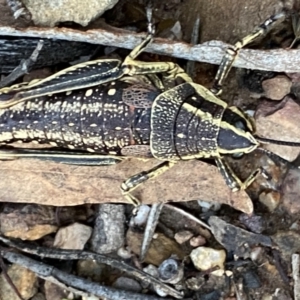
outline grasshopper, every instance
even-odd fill
[[[169,169],[179,161],[206,158],[214,159],[228,186],[234,191],[247,188],[262,170],[256,170],[243,182],[238,178],[223,159],[225,155],[247,154],[260,147],[260,143],[273,141],[255,136],[255,122],[241,110],[234,106],[229,107],[219,96],[222,90],[222,85],[240,49],[266,33],[276,24],[285,18],[285,13],[280,13],[269,18],[250,34],[228,49],[222,60],[211,90],[193,82],[191,78],[176,64],[168,62],[142,62],[135,59],[153,39],[153,32],[149,32],[145,40],[139,45],[122,61],[114,59],[102,59],[76,65],[61,71],[45,79],[6,88],[0,90],[0,143],[5,144],[18,140],[45,143],[61,148],[88,151],[95,154],[94,158],[62,153],[49,153],[27,150],[19,150],[2,152],[3,157],[20,157],[28,155],[39,157],[50,157],[61,162],[74,163],[89,162],[97,157],[97,165],[115,163],[128,156],[154,157],[163,162],[150,170],[142,172],[127,179],[121,186],[121,190],[127,200],[136,205],[140,202],[131,193],[135,188],[145,181],[159,175]],[[278,141],[278,143],[294,146],[299,144]],[[168,88],[170,81],[174,87]]]

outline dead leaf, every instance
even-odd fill
[[[129,159],[117,165],[96,167],[67,165],[51,162],[28,159],[29,160],[0,161],[0,202],[9,202],[36,203],[45,205],[70,206],[88,203],[124,203],[125,201],[120,191],[120,185],[122,181],[135,174],[148,169],[159,163],[157,160],[140,161],[136,159]],[[145,204],[151,204],[159,202],[201,200],[218,202],[232,206],[236,209],[249,214],[253,211],[253,204],[245,191],[234,193],[227,187],[221,175],[216,167],[200,161],[185,161],[178,164],[160,176],[143,184],[132,193]]]

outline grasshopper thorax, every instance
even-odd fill
[[[193,83],[184,83],[159,95],[155,100],[152,107],[150,144],[152,154],[157,158],[163,160],[183,160],[201,158],[215,158],[220,157],[225,154],[232,154],[249,153],[258,147],[258,143],[253,136],[255,129],[253,121],[239,109],[235,107],[228,107],[227,104],[203,86]]]

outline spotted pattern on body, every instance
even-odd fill
[[[33,141],[41,143],[49,143],[54,146],[65,148],[108,154],[109,153],[120,154],[121,149],[127,146],[137,144],[142,144],[149,145],[150,141],[150,122],[151,104],[146,108],[137,108],[123,101],[123,93],[125,89],[127,94],[132,84],[120,81],[71,92],[65,92],[51,96],[43,96],[17,104],[7,109],[0,109],[0,144],[8,143],[19,140],[25,142]],[[158,93],[153,93],[153,91],[149,91],[148,101],[152,102]]]

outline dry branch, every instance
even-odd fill
[[[138,34],[123,30],[118,30],[112,27],[106,25],[104,29],[97,29],[84,31],[66,28],[45,28],[29,27],[25,29],[20,29],[8,26],[0,26],[0,35],[27,37],[33,37],[74,41],[84,42],[125,48],[130,50],[140,43],[145,34]],[[278,72],[300,72],[300,49],[293,50],[287,49],[265,50],[242,49],[234,64],[235,67]],[[228,47],[228,44],[218,41],[212,41],[197,45],[193,45],[182,42],[166,40],[167,39],[156,38],[154,41],[145,51],[148,52],[207,63],[215,64],[219,64],[226,48]]]
[[[89,293],[96,296],[101,297],[112,300],[117,299],[148,300],[158,300],[162,298],[151,296],[146,295],[123,290],[119,290],[108,286],[104,286],[99,284],[72,274],[67,273],[47,264],[45,264],[23,255],[9,250],[1,249],[0,254],[7,260],[12,263],[18,264],[35,273],[39,277],[45,280],[66,285],[65,288],[69,289],[68,287]]]
[[[50,258],[60,260],[93,260],[103,264],[108,265],[121,271],[147,284],[150,284],[155,287],[176,298],[181,298],[181,293],[150,275],[144,272],[129,265],[121,260],[104,255],[86,251],[78,250],[61,249],[44,247],[40,247],[33,244],[17,241],[11,240],[4,237],[0,235],[0,240],[7,245],[14,248],[26,253],[36,255],[43,258]]]

